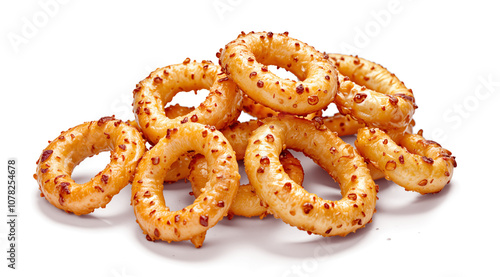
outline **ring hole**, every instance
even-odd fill
[[[105,151],[91,157],[86,158],[79,164],[75,167],[71,175],[71,177],[75,182],[79,184],[83,184],[88,182],[96,175],[101,171],[105,169],[105,168],[110,162],[110,155],[106,155],[105,153],[109,153],[109,151]]]
[[[192,192],[192,188],[190,182],[187,180],[190,169],[187,168],[192,162],[191,160],[195,153],[187,153],[179,158],[170,167],[167,174],[162,178],[169,180],[173,180],[180,179],[172,183],[171,181],[163,183],[163,197],[164,197],[166,206],[172,211],[176,211],[181,210],[186,207],[192,204],[195,198]]]
[[[276,66],[277,65],[268,65],[268,70],[273,73],[277,76],[281,78],[290,80],[295,81],[300,81],[300,80],[295,74],[290,71],[286,70],[285,68]]]
[[[172,99],[172,100],[167,103],[164,108],[173,107],[171,106],[179,105],[183,107],[191,107],[195,108],[205,101],[209,94],[209,90],[205,89],[199,89],[201,90],[183,92],[185,91],[177,93]],[[177,116],[185,115],[190,111],[181,111],[184,109],[180,108],[179,109],[175,108],[178,111]]]
[[[249,182],[245,169],[244,164],[244,160],[240,160],[239,162],[238,160],[238,166],[240,177],[240,185],[244,185],[249,184]]]
[[[332,116],[337,113],[339,113],[339,109],[337,107],[334,103],[332,103],[328,105],[324,111],[323,109],[322,115],[323,117]]]
[[[166,205],[172,211],[182,210],[184,208],[190,205],[194,202],[195,198],[192,187],[190,181],[184,179],[171,183],[164,183],[163,189],[163,193]],[[240,180],[240,185],[244,185],[249,183],[248,178],[245,171],[244,164],[244,160],[239,160],[238,165],[239,173],[241,177]],[[206,184],[200,184],[203,186]]]
[[[317,195],[325,200],[329,200],[334,201],[342,199],[339,184],[322,168],[313,161],[313,160],[306,156],[301,152],[289,150],[296,158],[300,160],[304,171],[304,177],[303,186],[305,190],[309,192]]]
[[[181,210],[186,207],[192,204],[195,199],[193,195],[190,194],[192,191],[190,182],[183,179],[173,183],[165,183],[163,189],[163,194],[165,201],[166,206],[172,211],[176,211]]]

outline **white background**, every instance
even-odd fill
[[[492,6],[493,1],[473,1],[466,4],[456,1],[269,1],[217,0],[195,1],[31,1],[3,1],[0,5],[0,61],[2,137],[0,187],[0,268],[1,276],[127,276],[187,276],[198,274],[213,276],[358,276],[366,274],[396,276],[499,276],[498,200],[500,193],[498,177],[498,106],[500,98],[498,6]],[[186,58],[217,61],[215,53],[242,31],[289,31],[291,36],[310,44],[320,51],[356,54],[385,66],[413,89],[419,107],[414,118],[426,138],[436,140],[456,155],[458,164],[451,183],[439,194],[423,196],[409,192],[388,181],[377,181],[381,189],[373,222],[363,229],[346,237],[323,238],[300,231],[270,216],[263,220],[242,218],[222,221],[209,231],[203,247],[197,250],[189,242],[173,243],[147,241],[136,222],[129,200],[129,185],[107,207],[81,217],[59,211],[39,196],[38,185],[32,176],[35,171],[35,162],[45,146],[62,131],[84,122],[113,114],[122,119],[132,119],[132,89],[155,68],[182,62]],[[7,268],[7,164],[9,158],[17,159],[17,271]],[[306,188],[325,198],[337,198],[340,192],[330,178],[307,159],[303,159],[306,176]],[[181,182],[165,188],[167,204],[179,208],[190,203],[189,185]],[[75,172],[75,178],[89,178],[103,168],[109,155],[105,154],[84,161]]]

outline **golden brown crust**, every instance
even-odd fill
[[[380,65],[357,56],[353,56],[340,54],[329,54],[330,58],[338,70],[340,86],[334,101],[342,114],[348,114],[370,127],[376,127],[385,130],[397,130],[396,134],[403,134],[407,127],[409,126],[416,107],[413,92],[409,89],[392,73]]]
[[[244,111],[248,114],[258,119],[262,119],[268,117],[277,116],[280,112],[276,111],[261,104],[253,100],[247,95],[243,95],[243,111]],[[305,115],[302,117],[309,119],[323,115],[322,114],[322,110],[320,110],[309,114]]]
[[[164,111],[166,116],[171,119],[174,119],[178,117],[184,116],[194,111],[195,109],[195,107],[188,107],[182,106],[178,104],[174,104],[176,105],[170,105],[166,107],[165,107]]]
[[[150,150],[144,156],[138,166],[132,186],[132,204],[138,223],[149,240],[159,240],[172,241],[191,240],[197,247],[201,247],[205,232],[225,216],[236,194],[240,178],[236,156],[229,143],[222,134],[212,126],[189,122],[167,130],[167,135],[163,138]],[[209,177],[206,185],[207,189],[190,205],[181,210],[172,211],[166,206],[163,194],[163,183],[166,172],[174,161],[181,155],[189,151],[193,151],[206,156],[209,172]]]
[[[164,182],[169,183],[173,183],[178,181],[182,179],[186,180],[190,172],[189,168],[189,164],[194,154],[195,153],[185,153],[178,158],[178,160],[173,163],[165,176]],[[165,108],[165,115],[170,119],[174,119],[178,117],[183,116],[195,110],[195,107],[185,107],[178,104],[174,104],[176,105],[171,105]],[[133,121],[127,121],[130,125],[139,130],[141,129],[135,120]]]
[[[38,161],[36,176],[42,195],[57,208],[79,215],[91,213],[95,209],[100,207],[104,208],[114,196],[132,180],[137,163],[145,151],[145,144],[140,132],[126,123],[111,117],[104,117],[99,120],[84,123],[63,132],[44,149]],[[84,159],[104,151],[111,151],[110,163],[87,183],[81,184],[76,183],[71,177],[74,168]]]
[[[353,147],[345,143],[334,133],[323,126],[317,126],[311,121],[283,115],[277,118],[271,118],[264,120],[264,125],[255,130],[249,142],[245,157],[245,169],[248,177],[255,189],[258,196],[267,203],[273,214],[285,222],[302,230],[325,236],[344,235],[355,231],[370,222],[375,209],[377,187],[372,178],[364,160]],[[336,201],[325,200],[299,186],[284,173],[281,165],[278,160],[279,154],[284,148],[290,148],[298,151],[302,151],[322,167],[339,183],[343,199]]]
[[[238,160],[242,160],[244,157],[246,148],[247,148],[248,141],[253,131],[263,124],[261,120],[252,120],[244,122],[236,122],[230,125],[222,130],[221,131],[228,140],[235,151]]]
[[[350,115],[344,115],[337,113],[332,116],[327,117],[323,117],[322,120],[326,127],[332,131],[337,133],[340,136],[347,136],[356,134],[359,128],[365,127],[365,124],[359,122]]]
[[[253,217],[257,216],[261,218],[265,217],[269,212],[266,203],[261,200],[256,194],[252,184],[239,185],[237,194],[231,205],[229,212],[230,215],[234,215],[248,217]],[[201,155],[196,155],[193,159],[190,165],[191,172],[188,177],[188,179],[191,183],[194,196],[197,197],[204,191],[204,187],[208,176],[208,170],[205,158]],[[304,172],[299,160],[292,155],[289,151],[285,150],[280,155],[279,159],[285,171],[290,177],[294,181],[301,186],[304,178]],[[239,155],[243,156],[244,152]]]
[[[198,62],[187,60],[183,63],[169,66],[155,70],[145,79],[139,83],[134,91],[134,101],[133,108],[138,126],[153,145],[166,135],[166,130],[187,122],[194,122],[212,125],[219,129],[224,127],[237,119],[241,111],[242,94],[238,87],[226,76],[220,72],[221,68],[207,61]],[[199,90],[200,89],[209,89],[210,93],[202,104],[187,114],[170,120],[165,114],[164,107],[178,92],[183,91]]]
[[[229,214],[248,217],[258,216],[262,218],[269,213],[267,206],[255,193],[255,191],[251,184],[240,185],[235,199],[230,208]],[[248,141],[253,131],[259,127],[263,123],[257,120],[249,120],[251,121],[240,123],[234,123],[222,130],[222,132],[235,151],[237,160],[243,160]],[[197,155],[192,161],[190,165],[190,173],[188,179],[191,183],[194,195],[198,196],[202,191],[206,182],[208,170],[206,162],[203,156]],[[280,155],[280,160],[286,173],[298,184],[302,185],[304,176],[304,172],[299,160],[294,157],[289,151],[285,150]]]
[[[379,129],[375,128],[363,128],[359,130],[357,139],[355,144],[359,152],[374,166],[385,173],[385,177],[408,190],[418,192],[422,194],[431,193],[436,193],[442,190],[444,186],[450,182],[453,174],[453,170],[456,165],[455,157],[451,156],[451,152],[443,148],[437,143],[433,141],[426,140],[419,134],[413,134],[405,133],[399,143],[394,142],[391,137]]]
[[[167,183],[172,183],[182,179],[186,180],[190,172],[189,165],[195,153],[191,152],[182,155],[171,165],[165,177],[164,181]],[[194,111],[196,107],[185,107],[178,104],[168,106],[164,109],[165,111],[165,115],[170,119],[174,119],[178,117],[184,116]]]
[[[252,32],[248,34],[241,34],[234,40],[226,45],[218,55],[220,64],[226,74],[247,94],[254,100],[265,106],[277,111],[298,115],[305,115],[319,111],[331,103],[336,92],[338,83],[336,70],[326,55],[322,54],[310,46],[285,34],[274,34],[270,32]],[[299,81],[280,78],[269,70],[266,65],[276,65],[290,71],[298,77]]]
[[[131,204],[140,227],[148,240],[180,241],[189,240],[198,248],[203,245],[207,231],[225,216],[264,216],[270,214],[299,229],[324,236],[344,236],[365,226],[375,213],[378,187],[373,180],[384,177],[409,190],[423,194],[440,192],[451,180],[456,161],[452,153],[433,141],[424,139],[421,132],[411,134],[415,123],[412,118],[416,107],[413,91],[383,66],[356,56],[320,53],[312,47],[283,33],[261,32],[242,33],[218,52],[219,66],[209,61],[198,62],[187,59],[181,64],[176,64],[157,69],[138,84],[133,92],[135,121],[123,122],[112,117],[104,117],[97,121],[87,122],[63,132],[44,149],[37,162],[36,177],[42,195],[57,208],[80,215],[89,213],[100,207],[104,208],[123,187],[132,182]],[[326,171],[339,184],[342,198],[336,201],[324,199],[303,189],[304,172],[299,160],[292,156],[287,149],[302,151]],[[163,184],[189,178],[196,198],[192,204],[178,211],[171,211],[166,205],[163,193]],[[86,184],[78,184],[70,177],[73,170],[82,160],[103,151],[111,151],[110,163]],[[205,88],[211,92],[199,107],[166,106],[177,93],[183,91],[195,91]],[[297,80],[280,78],[269,69],[271,64],[295,74]],[[250,184],[239,186],[238,161],[243,159]],[[341,113],[329,117],[323,116],[323,112],[332,101]],[[236,122],[242,110],[259,119],[242,123]],[[356,135],[356,148],[341,140],[340,136]],[[147,152],[146,141],[154,146]]]

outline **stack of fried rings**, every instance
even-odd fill
[[[182,63],[157,69],[135,87],[133,107],[135,121],[123,122],[113,117],[106,117],[79,125],[63,132],[44,149],[37,162],[36,179],[43,197],[59,209],[79,215],[105,207],[116,193],[132,182],[132,206],[139,225],[148,240],[180,241],[189,239],[197,247],[201,247],[207,231],[225,216],[265,217],[268,213],[301,230],[323,236],[346,235],[366,225],[374,216],[378,187],[373,180],[384,177],[408,190],[423,194],[440,192],[451,179],[456,162],[451,153],[436,142],[424,139],[423,132],[413,133],[413,115],[417,107],[413,93],[396,76],[380,65],[356,56],[321,53],[307,44],[283,34],[268,32],[242,33],[218,52],[219,66],[207,61],[198,62],[187,59]],[[304,173],[300,162],[287,149],[303,152],[326,171],[340,186],[342,199],[329,201],[309,192],[302,185]],[[178,211],[170,211],[163,196],[163,185],[181,179],[189,179],[196,200],[192,204]],[[73,169],[84,159],[104,151],[111,151],[110,163],[86,184],[78,184],[71,177]],[[178,92],[208,89],[210,94],[197,108],[190,108],[174,105],[164,108]],[[269,69],[270,65],[281,67],[293,73],[298,80],[280,78]],[[249,184],[239,185],[238,160],[243,160]],[[332,116],[323,117],[321,112],[334,102],[340,112]],[[237,121],[242,110],[258,119],[245,122]],[[340,136],[358,134],[354,146],[345,143]],[[145,146],[148,141],[152,146],[148,151]]]

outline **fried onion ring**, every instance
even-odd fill
[[[229,214],[248,217],[258,216],[262,218],[269,213],[266,205],[255,193],[255,191],[251,184],[240,185],[235,199],[230,207]],[[235,151],[238,160],[243,160],[247,144],[252,132],[259,127],[262,123],[256,120],[252,120],[247,122],[233,124],[221,131],[228,140]],[[203,156],[199,155],[192,160],[190,167],[190,173],[188,179],[191,183],[194,195],[198,197],[203,190],[207,179],[207,165]],[[294,157],[289,151],[285,150],[280,154],[279,159],[283,166],[284,170],[290,177],[294,181],[301,186],[304,178],[304,172],[299,160]]]
[[[253,100],[247,95],[243,95],[243,111],[244,111],[248,114],[258,119],[262,119],[268,117],[276,116],[280,113],[279,112],[265,106]],[[322,110],[320,110],[313,113],[305,115],[303,117],[308,119],[312,119],[315,117],[321,116],[322,114]]]
[[[285,222],[302,230],[325,236],[339,235],[343,236],[355,231],[370,222],[375,209],[377,187],[372,178],[364,160],[351,145],[344,142],[334,133],[323,126],[319,128],[311,121],[286,115],[280,117],[263,120],[265,124],[255,130],[249,141],[245,156],[245,171],[258,196],[269,205],[269,209],[275,216],[280,218]],[[335,201],[325,200],[318,196],[308,192],[288,177],[278,159],[279,155],[286,148],[290,148],[298,151],[302,151],[328,172],[339,184],[341,189],[342,199]]]
[[[365,127],[365,124],[360,123],[349,115],[344,115],[337,113],[332,116],[322,118],[323,122],[328,129],[335,132],[340,136],[347,136],[356,134],[359,128]]]
[[[183,179],[187,180],[187,178],[190,172],[189,167],[190,162],[194,155],[193,153],[187,153],[180,156],[177,161],[172,164],[165,177],[164,181],[167,183],[173,183]],[[171,105],[165,108],[165,114],[168,118],[173,119],[177,117],[183,116],[195,110],[195,107],[185,107],[178,104],[174,104],[176,105]],[[140,131],[140,128],[136,121],[126,121],[132,126]]]
[[[226,74],[247,94],[254,100],[274,110],[297,115],[306,115],[320,110],[332,102],[337,90],[338,82],[336,71],[326,54],[322,54],[307,44],[288,36],[288,33],[282,34],[277,34],[261,32],[241,34],[217,54],[221,66]],[[300,81],[281,78],[269,70],[267,65],[276,65],[292,72]]]
[[[134,91],[134,101],[133,105],[136,121],[150,143],[155,144],[166,135],[166,130],[183,123],[190,122],[212,125],[220,129],[237,119],[241,111],[242,94],[238,87],[226,76],[220,72],[220,67],[208,61],[197,62],[187,59],[181,64],[171,65],[155,70],[145,79],[139,83]],[[166,117],[164,110],[165,105],[180,91],[195,91],[201,89],[209,89],[210,93],[202,104],[190,113],[173,119]]]
[[[221,131],[230,143],[236,154],[237,160],[243,160],[248,143],[248,141],[253,131],[263,124],[261,120],[251,120],[246,122],[237,122],[230,125],[222,130]]]
[[[316,124],[318,128],[323,124],[331,131],[336,133],[340,137],[353,135],[357,133],[359,129],[365,127],[365,124],[360,123],[349,115],[344,115],[337,113],[332,116],[322,117],[316,117],[311,120]],[[385,177],[385,174],[370,163],[366,163],[369,169],[372,177],[375,180]],[[412,122],[414,126],[414,121],[412,121]]]
[[[185,115],[190,113],[194,111],[195,109],[195,107],[187,107],[177,104],[168,106],[164,109],[165,113],[165,115],[170,119],[174,119],[177,117],[185,116]]]
[[[177,161],[172,164],[167,173],[164,180],[167,183],[173,183],[178,181],[182,179],[186,180],[189,175],[190,171],[189,169],[189,165],[192,159],[195,154],[192,152],[186,153],[178,157]],[[165,108],[165,114],[168,118],[173,119],[179,117],[184,116],[195,110],[195,107],[185,107],[177,104],[175,105],[171,105]]]
[[[236,196],[230,207],[229,214],[230,216],[234,215],[248,217],[258,216],[261,218],[265,217],[269,212],[265,203],[257,196],[253,187],[250,183],[244,185],[240,185]],[[192,161],[190,165],[191,172],[188,179],[191,183],[194,196],[197,197],[204,191],[204,186],[206,182],[208,173],[206,161],[203,156],[197,155]],[[304,174],[300,161],[292,155],[289,151],[285,150],[280,154],[279,159],[285,171],[297,184],[302,185]]]
[[[337,66],[340,85],[334,101],[341,113],[350,115],[367,126],[379,128],[385,130],[395,130],[394,135],[403,134],[411,121],[416,108],[415,101],[412,90],[407,88],[396,76],[380,65],[370,61],[354,56],[339,54],[329,54],[330,58]]]
[[[359,122],[349,115],[344,115],[337,113],[332,116],[322,118],[322,121],[325,126],[332,131],[337,133],[340,136],[348,136],[356,134],[360,128],[364,128],[366,125]],[[370,171],[372,178],[375,180],[385,177],[385,173],[380,170],[370,163],[367,163],[368,167]],[[407,127],[406,132],[411,133],[416,122],[412,119],[409,126]]]
[[[226,215],[238,189],[240,176],[238,172],[238,166],[234,151],[224,136],[215,127],[189,122],[184,124],[180,124],[172,129],[167,129],[166,134],[156,145],[145,154],[138,165],[132,187],[132,205],[139,225],[145,234],[148,240],[180,241],[189,239],[197,248],[202,246],[206,231],[212,227]],[[206,184],[207,189],[190,205],[178,211],[171,211],[165,204],[163,193],[163,185],[164,177],[171,164],[181,155],[189,151],[200,153],[206,157],[209,171],[209,179]]]
[[[451,152],[443,148],[436,142],[424,139],[421,131],[417,134],[404,134],[399,144],[392,140],[390,136],[381,130],[376,128],[363,128],[359,130],[355,144],[359,152],[372,164],[377,168],[384,172],[387,178],[392,181],[410,191],[414,191],[423,194],[440,192],[446,184],[450,182],[453,174],[453,170],[456,165],[455,157],[451,156]]]
[[[124,122],[113,117],[104,117],[96,121],[86,122],[63,132],[44,149],[39,159],[35,176],[43,196],[54,206],[67,212],[71,212],[77,215],[92,213],[98,207],[104,208],[118,192],[126,186],[132,179],[137,163],[145,151],[145,143],[139,131]],[[111,151],[110,163],[87,183],[81,184],[76,183],[71,177],[74,168],[85,159],[105,151]]]

